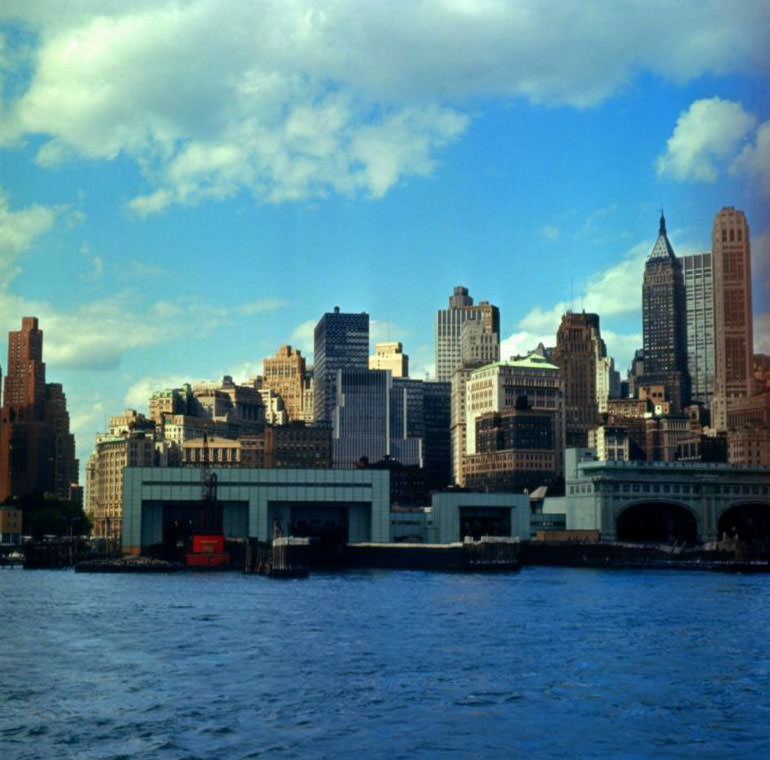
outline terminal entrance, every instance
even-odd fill
[[[730,508],[721,517],[718,524],[719,536],[731,539],[737,539],[744,543],[744,551],[748,550],[749,557],[753,559],[765,559],[770,558],[770,505],[754,504],[745,504]]]
[[[697,524],[694,516],[686,509],[678,505],[658,502],[647,502],[630,507],[620,514],[617,523],[617,540],[622,541],[640,543],[661,543],[668,544],[683,543],[693,544],[697,543]]]
[[[468,507],[460,507],[460,533],[459,540],[463,540],[467,535],[478,541],[483,536],[494,536],[511,537],[510,508],[500,507],[474,508]]]
[[[209,502],[181,502],[179,503],[164,503],[162,512],[163,550],[165,557],[173,561],[181,561],[191,545],[193,535],[222,535],[223,511],[221,504]]]
[[[344,507],[301,506],[295,505],[291,507],[291,517],[289,529],[289,534],[298,537],[304,537],[315,538],[324,543],[337,545],[347,543],[348,539],[348,510]]]

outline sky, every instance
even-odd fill
[[[0,7],[0,334],[19,329],[22,316],[39,317],[49,382],[63,383],[82,468],[109,416],[131,407],[146,413],[148,395],[156,389],[229,375],[240,381],[262,371],[262,359],[287,342],[312,359],[312,327],[331,308],[371,314],[371,339],[403,341],[414,378],[433,374],[435,315],[458,284],[500,307],[503,358],[554,342],[559,320],[567,309],[597,312],[609,351],[623,375],[641,338],[641,285],[645,258],[655,242],[661,207],[677,255],[709,250],[713,216],[725,205],[745,210],[751,230],[755,351],[770,354],[770,4],[753,0],[641,1],[351,0],[254,2],[131,0],[5,0]]]

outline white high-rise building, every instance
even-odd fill
[[[499,309],[485,300],[474,306],[473,298],[469,296],[467,288],[459,286],[454,288],[453,294],[449,299],[449,308],[437,311],[436,327],[435,362],[437,379],[442,382],[450,382],[455,369],[462,364],[462,348],[461,337],[463,324],[470,320],[477,320],[483,325],[485,332],[496,335],[499,343]]]
[[[691,382],[691,399],[710,407],[713,393],[714,375],[714,301],[712,255],[709,251],[681,257],[685,288],[687,336],[687,364]]]

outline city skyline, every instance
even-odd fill
[[[195,1],[176,13],[166,4],[129,3],[112,10],[85,2],[65,17],[45,6],[9,3],[1,14],[3,79],[0,136],[0,325],[4,336],[33,314],[45,334],[48,377],[64,386],[82,463],[109,417],[130,406],[146,412],[150,392],[182,382],[261,373],[263,359],[290,343],[312,362],[312,328],[337,303],[343,312],[371,314],[371,354],[376,341],[401,341],[414,378],[433,373],[435,315],[456,285],[500,308],[501,358],[554,341],[561,316],[567,308],[599,313],[608,351],[623,374],[641,344],[641,290],[645,259],[655,239],[662,204],[677,257],[710,250],[713,217],[725,205],[745,211],[751,230],[755,351],[770,353],[770,103],[766,94],[770,66],[765,37],[770,11],[759,4],[681,4],[662,14],[633,4],[601,6],[598,18],[567,2],[523,14],[491,4],[472,10],[442,3],[372,6],[366,17],[345,2],[315,15],[298,3],[281,9],[259,6],[266,22],[241,9],[215,21],[216,4]]]

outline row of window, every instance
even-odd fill
[[[687,485],[683,484],[637,483],[607,483],[604,488],[611,493],[622,493],[626,494],[633,493],[673,494],[684,495],[697,494],[701,492],[700,484]],[[770,486],[764,485],[717,485],[713,487],[714,493],[720,493],[724,495],[753,495],[757,496],[770,494]],[[568,494],[582,494],[593,493],[595,484],[588,484],[572,485],[568,487]]]

